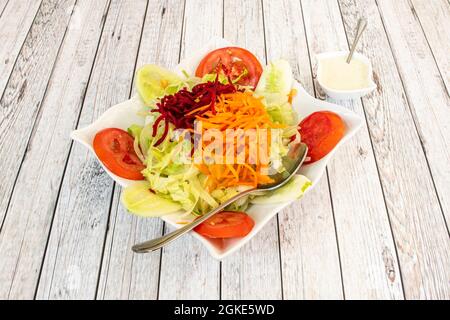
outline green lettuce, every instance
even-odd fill
[[[292,70],[288,62],[281,59],[273,61],[268,65],[264,69],[257,86],[255,90],[255,94],[261,95],[265,98],[268,104],[277,103],[282,103],[286,101],[291,90],[293,81]]]
[[[178,75],[171,71],[156,65],[150,65],[145,65],[138,70],[136,76],[136,84],[137,90],[143,101],[147,105],[151,105],[155,99],[178,92],[183,86],[184,82]]]
[[[286,101],[285,103],[279,104],[267,104],[266,109],[273,122],[281,124],[285,124],[290,126],[294,125],[298,122],[297,115],[293,109],[291,104]]]
[[[293,125],[297,123],[297,116],[289,102],[289,95],[291,91],[293,79],[292,70],[289,64],[286,60],[275,60],[265,67],[255,90],[256,95],[263,97],[263,101],[272,120],[277,123],[289,125]]]
[[[144,127],[139,125],[133,124],[127,130],[130,135],[134,138],[138,138],[139,139],[141,133],[143,128]]]
[[[152,192],[150,182],[142,181],[136,183],[133,185],[124,189],[121,199],[127,210],[137,215],[144,217],[156,217],[175,212],[181,209],[181,206],[177,203],[168,199],[166,199]]]
[[[274,191],[268,192],[260,196],[256,196],[250,200],[251,203],[256,204],[269,204],[280,203],[295,200],[301,198],[305,192],[312,184],[309,179],[302,175],[296,175],[289,180],[285,185]]]

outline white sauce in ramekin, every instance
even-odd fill
[[[365,88],[369,86],[369,66],[361,60],[354,58],[347,64],[345,56],[337,56],[322,59],[321,62],[322,67],[321,74],[321,81],[327,88],[338,90],[355,90]]]

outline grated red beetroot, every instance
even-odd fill
[[[164,121],[164,131],[162,135],[154,145],[157,146],[164,141],[167,135],[170,122],[174,125],[176,129],[193,129],[196,117],[210,110],[215,114],[215,105],[217,97],[222,94],[233,93],[237,91],[236,87],[232,84],[223,84],[219,82],[217,76],[215,81],[208,82],[199,84],[193,87],[191,91],[184,88],[172,95],[168,95],[161,98],[160,102],[156,104],[157,108],[151,111],[161,113],[153,125],[152,137],[156,136],[159,125]],[[187,114],[196,109],[210,104],[210,108],[198,111],[188,115]]]

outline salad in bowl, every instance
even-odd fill
[[[333,105],[311,98],[293,78],[291,66],[283,59],[274,60],[264,67],[255,56],[246,49],[230,45],[218,45],[214,48],[208,47],[205,52],[179,65],[175,72],[153,64],[141,66],[136,73],[136,96],[124,103],[111,108],[95,123],[84,129],[74,131],[72,137],[88,146],[95,154],[107,172],[123,187],[121,202],[129,212],[141,217],[161,217],[174,226],[181,226],[205,214],[227,200],[248,189],[273,182],[271,175],[285,171],[282,159],[293,144],[304,143],[309,147],[304,167],[288,183],[277,190],[241,198],[195,228],[193,233],[206,244],[215,257],[221,258],[239,247],[250,238],[281,208],[301,197],[317,180],[323,172],[327,160],[338,145],[356,131],[361,123],[358,117]],[[301,109],[301,102],[308,104],[309,108]]]

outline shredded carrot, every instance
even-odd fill
[[[288,95],[288,101],[291,105],[293,100],[293,99],[297,94],[297,90],[294,88],[293,88]]]
[[[200,107],[193,110],[186,114],[186,115],[190,115],[199,112],[197,111],[202,111],[207,109],[210,108],[210,105],[207,105]]]
[[[235,93],[223,94],[219,96],[216,103],[214,112],[209,110],[196,117],[197,121],[202,121],[202,125],[203,129],[218,129],[223,132],[228,129],[256,129],[254,130],[265,129],[284,128],[284,125],[276,124],[272,122],[261,99],[254,97],[251,92],[237,92]],[[244,148],[245,154],[245,159],[244,163],[237,163],[237,154],[243,150],[236,150],[232,155],[236,163],[230,164],[197,164],[198,169],[207,176],[205,183],[206,190],[213,190],[217,188],[222,188],[245,185],[255,187],[259,184],[269,183],[274,182],[270,177],[261,173],[262,169],[267,168],[267,164],[261,163],[260,157],[258,156],[255,163],[250,164],[249,157],[250,144],[259,143],[270,148],[270,130],[268,130],[268,137],[267,141],[256,141],[253,139],[246,139]],[[228,150],[226,147],[226,138],[224,138],[224,150]],[[191,112],[203,110],[204,106]]]

